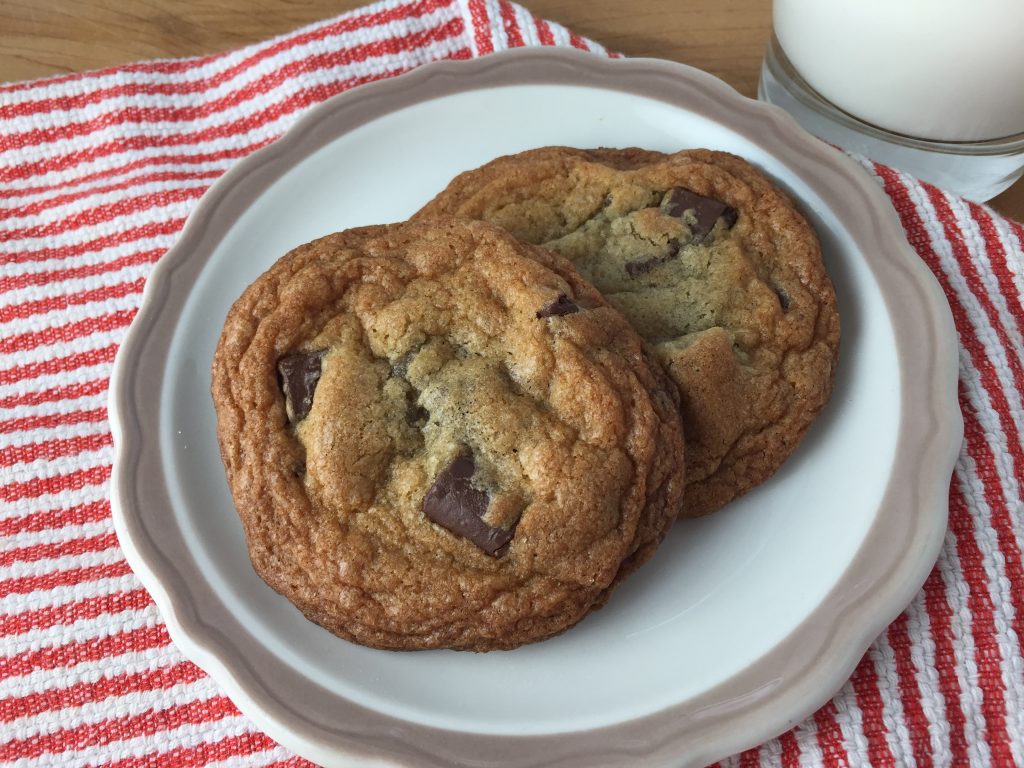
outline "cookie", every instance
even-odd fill
[[[340,636],[371,647],[394,649],[456,648],[479,651],[520,646],[562,632],[607,598],[610,588],[652,552],[675,514],[683,488],[683,441],[675,387],[627,321],[565,261],[482,222],[445,220],[360,228],[328,236],[291,251],[252,284],[231,308],[215,354],[212,375],[218,437],[232,495],[243,523],[253,564],[259,575],[310,618]]]
[[[505,157],[461,175],[414,217],[422,220],[439,215],[457,215],[498,224],[523,241],[544,246],[564,255],[616,306],[651,345],[680,389],[687,442],[687,483],[682,514],[690,517],[711,513],[771,476],[792,452],[831,394],[840,333],[834,290],[823,265],[817,236],[789,198],[754,167],[734,155],[704,150],[685,151],[670,155],[637,149],[586,151],[552,146]]]

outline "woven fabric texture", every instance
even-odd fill
[[[45,766],[308,766],[253,727],[209,678],[173,647],[153,603],[125,562],[113,532],[108,495],[112,450],[105,398],[114,354],[135,314],[151,267],[173,243],[187,215],[208,186],[238,159],[271,142],[312,106],[337,93],[439,59],[464,59],[520,45],[569,45],[607,55],[605,48],[499,0],[424,0],[377,4],[268,42],[210,57],[145,63],[0,87],[0,764],[38,768]],[[953,309],[960,338],[960,394],[967,434],[950,489],[950,526],[938,564],[917,598],[874,644],[846,685],[830,703],[784,736],[721,763],[725,766],[1024,766],[1024,572],[1022,568],[1024,431],[1024,228],[979,205],[965,202],[888,168],[867,164],[896,206],[911,243],[939,279]]]

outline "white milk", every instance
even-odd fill
[[[838,107],[868,123],[908,136],[947,141],[976,141],[1005,137],[1024,132],[1024,0],[774,0],[774,30],[784,52],[807,83]]]

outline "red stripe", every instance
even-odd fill
[[[467,0],[466,5],[470,13],[473,29],[474,40],[476,44],[478,57],[494,51],[490,30],[490,22],[484,0]]]
[[[739,755],[739,764],[740,768],[760,768],[760,748],[754,748],[745,751]]]
[[[540,43],[545,46],[555,46],[556,42],[554,38],[553,33],[547,21],[539,17],[534,16],[535,25]]]
[[[87,662],[93,662],[134,652],[139,652],[170,645],[170,639],[162,623],[85,641],[73,642],[58,646],[26,651],[14,656],[0,657],[0,680],[29,674],[36,670],[56,670]]]
[[[78,470],[67,474],[44,478],[37,477],[26,481],[8,483],[0,486],[0,501],[12,502],[27,498],[35,498],[41,495],[78,490],[88,485],[101,485],[109,480],[111,470],[110,466],[99,466],[85,470]]]
[[[569,33],[570,44],[574,47],[588,52],[590,49],[585,40],[581,37],[570,30]]]
[[[0,519],[0,536],[11,536],[22,533],[29,533],[98,521],[109,518],[111,514],[109,503],[105,498],[94,502],[69,508],[59,508],[41,511]]]
[[[1005,448],[1013,458],[1014,472],[1018,485],[1024,485],[1024,450],[1004,391],[983,344],[978,340],[969,317],[943,269],[913,202],[893,170],[879,166],[879,173],[885,181],[887,191],[895,201],[911,242],[936,276],[948,300],[960,338],[961,345],[968,353],[995,411],[998,420],[1008,438]],[[1019,637],[1024,637],[1024,568],[1010,513],[992,451],[976,413],[978,404],[989,413],[986,402],[976,404],[969,401],[961,384],[960,400],[965,422],[965,435],[970,454],[978,465],[986,500],[990,508],[992,522],[1005,561],[1014,611],[1014,627]],[[963,271],[971,259],[958,232],[950,231],[947,220],[944,227]],[[944,207],[946,218],[953,216],[945,202],[936,198],[940,193],[930,194],[934,204]],[[968,270],[977,275],[972,263]],[[980,286],[986,302],[988,297]]]
[[[117,675],[92,682],[81,682],[66,687],[33,692],[23,696],[0,700],[0,723],[72,707],[78,707],[112,697],[141,692],[151,692],[169,688],[176,685],[190,684],[204,678],[205,674],[191,662],[183,662],[171,666],[142,672]]]
[[[8,467],[18,464],[24,464],[39,460],[53,460],[64,457],[76,455],[86,451],[94,451],[112,445],[112,438],[110,432],[103,432],[90,435],[78,436],[71,438],[60,438],[38,443],[33,443],[17,446],[10,446],[0,449],[0,467]]]
[[[511,3],[507,0],[499,0],[499,5],[501,13],[503,27],[507,36],[509,47],[523,47],[525,43],[520,30],[516,16],[515,10]]]
[[[25,352],[39,347],[63,344],[98,333],[116,330],[128,326],[138,311],[135,307],[95,317],[88,318],[63,325],[25,333],[0,339],[0,353]]]
[[[114,202],[84,208],[78,212],[48,223],[19,229],[0,230],[0,242],[48,237],[96,226],[113,220],[119,217],[128,216],[155,208],[198,199],[205,191],[206,187],[184,187],[143,194],[132,197],[124,197]]]
[[[794,730],[790,730],[781,735],[779,738],[781,749],[781,761],[783,768],[800,768],[800,748],[796,738]]]
[[[982,709],[987,722],[993,757],[1009,755],[1007,742],[1005,696],[999,661],[1001,652],[996,641],[994,610],[979,545],[973,534],[973,522],[960,490],[955,484],[951,488],[950,527],[955,536],[963,574],[969,588],[968,605],[972,616],[971,629],[976,648],[975,661],[980,671],[978,682],[982,695]],[[1000,423],[1004,423],[1009,407],[984,348],[978,341],[966,313],[941,266],[916,207],[895,172],[883,166],[875,166],[888,192],[895,203],[911,243],[935,274],[948,299],[959,334],[961,345],[968,353],[996,410]],[[996,472],[983,474],[986,495],[997,531],[1006,524],[1008,513],[1001,499],[993,498],[1002,489]],[[973,405],[967,398],[961,379],[960,401],[965,423],[965,432],[981,436]],[[992,461],[987,441],[974,442],[968,438],[968,449],[976,462]],[[1011,597],[1015,602],[1020,591],[1011,585]],[[1021,450],[1020,444],[1008,447],[1011,452]]]
[[[109,381],[106,377],[81,383],[73,383],[55,388],[33,392],[21,393],[0,399],[0,408],[9,409],[25,406],[36,406],[46,403],[77,399],[83,397],[104,393],[108,390]]]
[[[982,206],[972,202],[967,202],[970,212],[980,231],[985,243],[985,251],[1008,310],[1016,322],[1013,337],[1019,341],[1024,331],[1024,298],[1014,281],[1008,262],[1006,250],[989,212]]]
[[[877,681],[877,674],[871,657],[874,651],[873,647],[860,663],[852,676],[851,681],[856,697],[857,705],[862,711],[862,729],[868,744],[868,753],[870,762],[873,768],[895,768],[896,764],[886,737],[888,731],[883,717],[884,707]]]
[[[98,409],[76,411],[45,415],[16,418],[0,422],[0,434],[7,434],[40,429],[51,429],[64,426],[72,426],[84,423],[94,423],[106,420],[107,416],[107,408],[96,408]]]
[[[57,754],[72,748],[78,750],[151,735],[190,724],[201,724],[215,722],[227,717],[239,715],[238,711],[225,696],[215,696],[208,699],[172,706],[162,710],[151,710],[146,713],[91,723],[23,739],[13,739],[0,746],[0,760],[12,760],[38,758],[45,754]]]
[[[0,169],[0,182],[29,178],[44,173],[62,170],[74,165],[116,153],[148,148],[189,145],[222,138],[233,139],[302,109],[318,104],[330,96],[360,84],[386,78],[409,70],[408,66],[396,70],[355,77],[302,89],[282,100],[236,120],[196,131],[143,135],[135,134],[55,157]],[[318,69],[331,68],[340,64],[356,63],[370,57],[416,50],[424,45],[458,37],[464,31],[461,20],[456,19],[440,27],[417,32],[344,51],[321,54],[299,63],[294,73],[307,75]],[[54,140],[63,140],[71,129],[82,134],[93,132],[84,128],[69,126],[54,136]]]
[[[1017,541],[1008,500],[1003,494],[992,448],[986,437],[985,430],[978,415],[976,404],[969,399],[961,385],[961,409],[964,419],[965,441],[969,455],[974,460],[986,503],[989,508],[991,526],[995,533],[1004,564],[1004,572],[1009,588],[1011,602],[1014,607],[1012,625],[1018,638],[1024,638],[1024,567]],[[989,527],[985,521],[979,520],[979,525]]]
[[[184,216],[160,221],[152,221],[136,227],[121,230],[86,241],[59,247],[52,246],[36,250],[27,250],[0,254],[0,264],[37,262],[57,259],[66,260],[72,257],[134,242],[140,239],[174,235],[179,232],[185,221]],[[39,275],[37,272],[0,279],[0,289],[9,290],[8,283],[14,287],[23,287],[25,281]],[[47,273],[46,283],[52,281],[60,271]]]
[[[964,240],[961,229],[944,193],[933,187],[926,187],[944,230],[947,240],[951,243],[954,255],[970,291],[981,305],[990,326],[998,337],[1001,348],[1007,352],[1006,356],[1016,390],[1024,393],[1024,371],[1018,358],[1013,352],[1013,345],[979,273],[977,266]],[[1008,449],[1013,457],[1017,482],[1024,485],[1024,450],[1021,437],[1004,395],[1001,402],[995,404],[1009,441]],[[1002,386],[994,377],[993,381],[1003,395]]]
[[[234,146],[215,152],[191,154],[168,154],[143,157],[125,164],[120,164],[70,179],[63,179],[53,184],[45,184],[36,186],[0,187],[0,199],[25,197],[49,193],[55,190],[62,190],[84,186],[91,183],[125,175],[140,169],[167,165],[178,166],[196,165],[240,158],[272,142],[274,137],[262,139],[254,143],[241,146]],[[93,188],[89,188],[85,194],[91,194]],[[236,137],[240,140],[248,137]]]
[[[41,590],[48,590],[65,586],[71,586],[102,579],[120,577],[132,572],[126,561],[121,560],[113,563],[104,563],[96,565],[51,572],[43,575],[34,575],[0,580],[0,598],[16,594],[26,594]]]
[[[450,2],[427,0],[373,13],[344,18],[318,29],[298,34],[260,48],[239,62],[219,72],[194,81],[168,80],[155,83],[132,83],[105,88],[88,90],[88,81],[79,93],[0,106],[0,120],[41,112],[71,111],[111,98],[154,95],[195,94],[218,87],[264,61],[299,46],[351,31],[419,17],[437,9],[450,6]],[[87,81],[110,75],[122,75],[127,72],[177,73],[203,66],[223,57],[225,53],[196,59],[187,59],[165,62],[145,62],[99,71],[86,75]],[[18,88],[0,87],[0,92],[24,89],[26,85],[41,90],[69,79],[78,79],[81,75],[70,78],[61,77],[25,84]]]
[[[9,322],[16,319],[25,319],[32,316],[66,309],[70,307],[122,298],[135,294],[139,294],[144,290],[145,278],[140,277],[131,282],[123,282],[111,285],[106,284],[96,288],[70,293],[64,293],[42,299],[4,306],[0,306],[0,322]]]
[[[119,182],[52,196],[45,199],[8,208],[0,208],[0,216],[9,217],[21,217],[38,215],[45,211],[93,196],[131,189],[164,182],[178,182],[198,180],[208,181],[219,177],[224,171],[220,169],[200,171],[155,172],[125,179]]]
[[[174,107],[151,107],[129,106],[105,112],[99,117],[86,121],[34,129],[17,133],[9,133],[4,136],[4,149],[10,151],[78,138],[124,123],[136,125],[150,123],[189,123],[231,110],[273,90],[282,84],[317,70],[327,70],[342,65],[363,62],[368,59],[417,49],[434,42],[454,37],[461,33],[463,26],[461,20],[454,19],[441,26],[340,49],[331,50],[287,63],[239,89],[233,89],[225,96],[208,100],[199,106],[185,105]]]
[[[922,696],[916,675],[916,668],[911,657],[911,640],[909,635],[907,616],[905,612],[896,619],[887,631],[888,640],[893,650],[901,701],[903,706],[904,718],[908,727],[911,745],[916,765],[920,768],[927,768],[931,766],[931,742],[928,730],[929,725],[921,703]]]
[[[5,567],[17,562],[30,562],[50,558],[58,558],[64,556],[80,555],[89,552],[98,552],[117,547],[118,543],[115,533],[108,533],[78,538],[67,541],[33,545],[0,552],[0,567]]]
[[[152,605],[152,599],[146,591],[140,588],[131,591],[100,595],[69,603],[53,605],[12,615],[0,615],[0,635],[17,635],[26,633],[32,630],[46,629],[58,625],[69,625],[75,622],[93,619],[103,615],[116,614],[131,610],[143,610]]]
[[[246,756],[268,751],[278,746],[269,736],[259,732],[251,732],[242,735],[226,737],[215,742],[202,744],[192,747],[180,747],[166,752],[152,753],[144,756],[127,758],[104,764],[98,768],[154,768],[154,766],[164,766],[176,768],[197,768],[212,762],[225,760],[238,756]],[[288,765],[318,767],[299,758],[292,758],[284,762],[276,762],[271,765]]]
[[[822,754],[824,768],[849,768],[849,757],[845,748],[842,732],[836,717],[837,711],[834,702],[830,701],[813,715],[817,731],[817,741]]]
[[[159,248],[127,254],[113,260],[73,267],[6,277],[0,276],[0,292],[17,290],[40,285],[47,285],[60,281],[90,277],[120,270],[126,267],[154,263],[166,252],[167,248]],[[176,220],[178,229],[183,224],[183,220]]]
[[[1013,758],[1009,748],[1006,721],[1005,689],[1001,675],[1001,654],[994,618],[994,606],[986,585],[987,576],[984,570],[982,553],[974,536],[971,515],[960,488],[954,486],[950,495],[950,528],[956,538],[958,554],[962,571],[969,587],[967,602],[972,617],[970,628],[975,644],[975,661],[978,671],[978,678],[975,682],[980,687],[982,695],[982,714],[985,719],[985,731],[995,765],[1013,765]]]
[[[952,610],[948,602],[944,580],[939,570],[935,568],[924,586],[925,607],[929,615],[930,635],[935,646],[935,668],[938,674],[940,695],[944,698],[945,720],[949,727],[950,752],[953,766],[965,765],[969,763],[965,727],[966,718],[961,705],[961,688],[956,672],[958,664],[954,648],[955,640],[952,629]]]

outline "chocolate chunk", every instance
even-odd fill
[[[791,299],[787,292],[781,288],[776,286],[772,286],[779,300],[783,312],[787,312],[791,305]]]
[[[285,355],[278,360],[277,366],[280,386],[288,404],[292,422],[297,423],[306,417],[311,409],[315,390],[321,374],[321,365],[325,350],[313,352],[301,352]]]
[[[579,311],[579,307],[565,294],[560,294],[555,301],[535,313],[538,319],[556,316],[562,316],[575,313]]]
[[[738,217],[738,213],[735,209],[720,201],[700,195],[682,187],[673,187],[667,194],[662,204],[664,210],[669,216],[682,217],[686,210],[693,210],[696,222],[692,230],[692,243],[698,244],[704,241],[714,228],[719,218],[723,218],[727,228],[732,228]]]
[[[508,530],[489,526],[483,519],[490,502],[489,496],[485,491],[472,487],[471,479],[475,471],[475,465],[472,458],[464,456],[457,458],[438,474],[424,499],[423,508],[425,515],[434,522],[455,534],[467,539],[491,556],[500,556],[504,547],[512,540],[514,527]]]
[[[631,278],[644,274],[661,265],[675,258],[679,252],[679,242],[674,239],[669,242],[669,250],[667,254],[657,257],[653,257],[645,260],[630,262],[625,265],[625,269]]]

